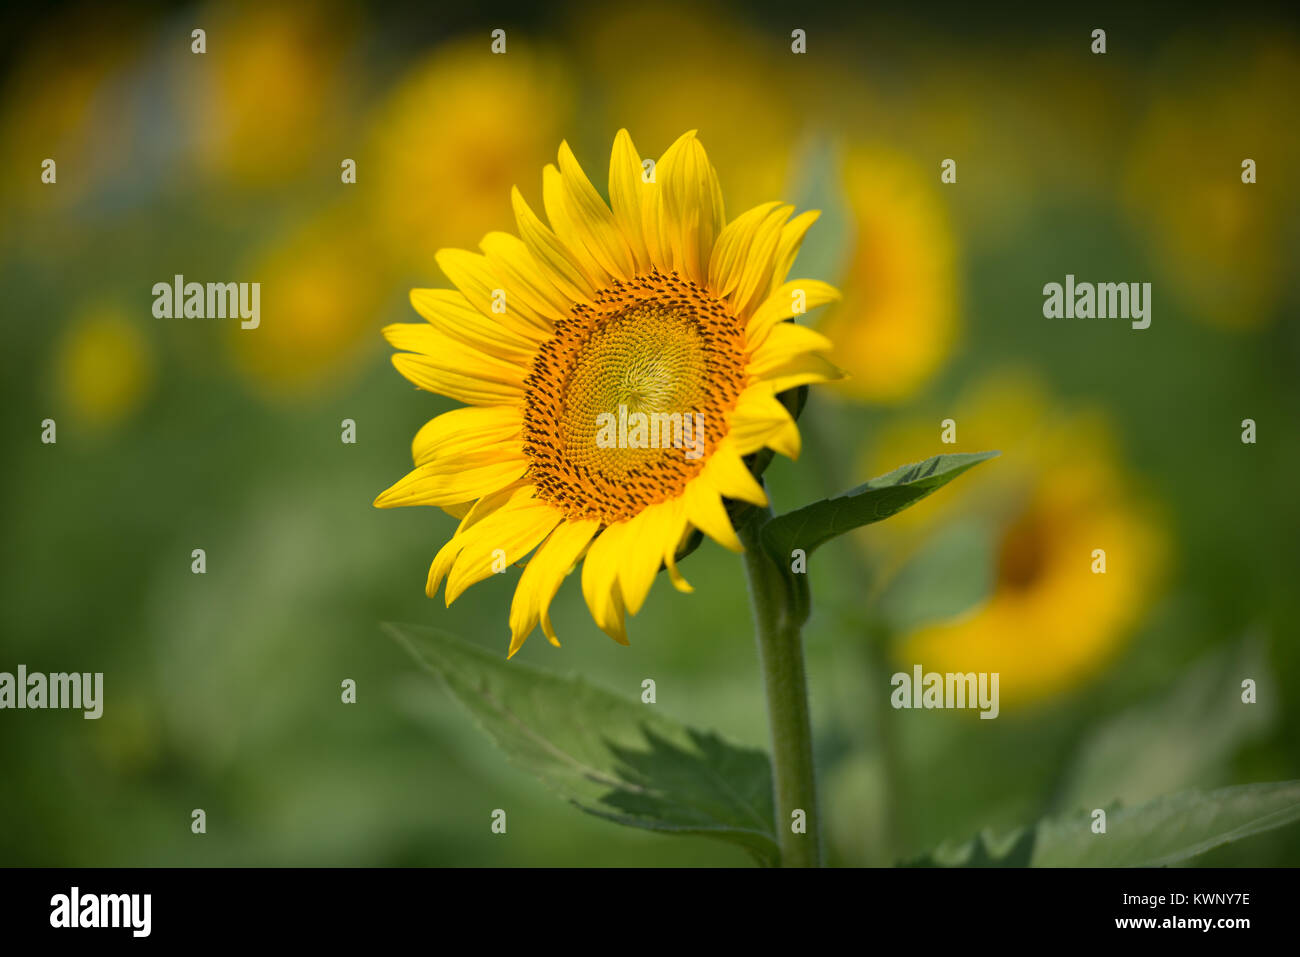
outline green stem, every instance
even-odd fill
[[[883,847],[885,859],[882,863],[887,866],[895,865],[901,855],[903,833],[906,825],[904,814],[908,806],[903,758],[897,737],[892,731],[897,716],[890,704],[888,691],[892,670],[888,657],[888,635],[876,633],[869,635],[866,672],[871,678],[875,725],[878,731],[883,770]]]
[[[759,528],[773,516],[770,507],[764,507],[738,533],[745,547],[745,563],[756,627],[760,665],[764,680],[771,733],[777,834],[782,866],[817,867],[821,861],[820,824],[816,798],[811,726],[800,625],[793,611],[785,575],[759,543]],[[794,831],[795,811],[803,811],[804,833]]]

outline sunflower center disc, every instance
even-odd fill
[[[555,335],[541,347],[529,377],[524,418],[524,451],[530,458],[539,497],[565,509],[570,518],[598,517],[605,525],[630,518],[649,505],[676,497],[699,471],[726,430],[726,418],[745,383],[740,325],[723,304],[691,281],[657,272],[625,282],[616,282],[557,324]]]

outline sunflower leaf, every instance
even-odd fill
[[[916,867],[1023,867],[1029,865],[1035,844],[1036,828],[1022,828],[1000,838],[987,829],[966,843],[958,845],[942,844],[926,854],[906,862],[901,866]]]
[[[883,520],[915,504],[972,467],[1001,453],[994,451],[978,453],[941,454],[914,464],[903,466],[832,498],[820,500],[769,520],[761,530],[762,544],[780,568],[789,569],[796,550],[802,551],[805,558],[827,541],[860,527]],[[804,575],[791,572],[785,575],[792,590],[793,610],[799,622],[806,620],[808,612],[807,585]]]
[[[1154,867],[1180,863],[1220,846],[1300,821],[1300,780],[1229,787],[1209,792],[1193,790],[1169,794],[1130,808],[1114,805],[1106,809],[1105,833],[1094,833],[1095,810],[1085,810],[1040,821],[1034,828],[1022,828],[998,840],[986,831],[963,845],[944,845],[906,863],[910,866],[973,867],[1004,866],[1099,867],[1133,866]]]
[[[579,678],[559,676],[512,661],[429,627],[387,623],[384,628],[426,669],[439,677],[513,763],[530,772],[583,811],[625,825],[669,833],[707,836],[743,846],[763,864],[775,864],[777,857],[770,762],[765,752],[733,746],[712,733],[696,731],[659,715],[657,709],[596,688]]]
[[[1163,866],[1183,861],[1222,845],[1300,821],[1300,780],[1235,786],[1208,792],[1193,790],[1163,796],[1135,807],[1112,807],[1106,811],[1106,833],[1093,833],[1093,812],[1079,812],[1070,816],[1054,818],[1040,823],[1032,866]]]

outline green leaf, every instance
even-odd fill
[[[1001,453],[994,451],[978,453],[942,454],[914,464],[903,466],[835,497],[816,502],[771,519],[761,529],[761,539],[766,550],[781,569],[785,570],[787,583],[792,590],[791,602],[798,621],[806,620],[809,605],[806,576],[789,572],[793,551],[799,548],[807,556],[827,541],[860,527],[883,520],[913,505],[974,466]]]
[[[1195,790],[1164,796],[1136,807],[1108,809],[1106,834],[1093,834],[1091,813],[1086,811],[1041,822],[1032,863],[1036,866],[1163,866],[1181,862],[1219,846],[1296,822],[1300,817],[1300,780],[1229,787],[1207,793]]]
[[[1122,866],[1159,867],[1182,862],[1219,846],[1300,821],[1300,780],[1230,787],[1206,793],[1194,790],[1164,796],[1138,806],[1107,808],[1106,834],[1092,833],[1093,815],[1090,809],[1042,821],[1034,828],[1022,828],[998,840],[987,830],[963,845],[943,845],[923,856],[906,863],[910,866],[974,867],[981,866],[1114,867]]]
[[[925,855],[906,862],[901,866],[918,867],[1024,867],[1029,865],[1035,844],[1036,830],[1032,828],[1020,828],[1000,838],[994,836],[991,830],[986,829],[966,843],[957,845],[944,843]]]
[[[389,624],[384,626],[426,669],[441,677],[450,691],[511,760],[584,811],[626,825],[664,832],[707,836],[745,846],[763,865],[778,861],[770,762],[765,752],[733,746],[713,734],[697,731],[660,716],[655,706],[637,703],[587,684],[580,678],[559,676],[504,658],[434,629],[420,626]]]

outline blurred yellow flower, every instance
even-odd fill
[[[850,375],[834,387],[850,397],[877,402],[895,402],[912,396],[929,381],[950,355],[956,340],[959,303],[956,242],[945,203],[939,195],[938,169],[924,170],[907,157],[881,149],[856,148],[845,157],[844,179],[855,238],[842,284],[845,299],[826,315],[819,328],[836,344],[832,360]]]
[[[1296,269],[1292,230],[1300,197],[1293,174],[1300,159],[1300,144],[1292,124],[1281,119],[1292,114],[1296,88],[1300,88],[1300,47],[1293,38],[1280,34],[1248,37],[1189,37],[1165,52],[1161,83],[1132,151],[1126,193],[1133,220],[1149,234],[1152,259],[1170,281],[1162,284],[1193,315],[1226,327],[1253,328],[1277,315],[1284,287]],[[1255,160],[1257,183],[1242,183],[1242,162]]]
[[[353,82],[343,68],[350,38],[356,34],[355,15],[336,3],[311,3],[300,0],[270,4],[242,1],[205,6],[195,18],[194,26],[206,30],[206,54],[193,54],[188,43],[175,56],[186,59],[178,81],[180,93],[195,121],[195,161],[206,171],[227,178],[244,187],[279,186],[311,164],[322,163],[321,146],[339,129]],[[324,164],[323,176],[338,168],[338,160]]]
[[[78,29],[61,17],[59,27],[27,44],[26,55],[6,79],[0,104],[0,205],[21,209],[44,209],[74,205],[123,165],[136,129],[122,81],[138,47],[139,26],[121,19],[123,15],[104,9],[77,15]],[[43,162],[54,159],[55,185],[43,182]],[[3,214],[0,225],[10,218]]]
[[[427,270],[437,250],[447,245],[470,245],[511,215],[509,192],[517,183],[531,181],[566,128],[574,94],[559,60],[516,38],[505,55],[493,55],[486,34],[446,45],[412,69],[376,112],[368,147],[359,162],[358,182],[374,183],[376,224],[393,253],[409,269]]]
[[[398,278],[368,231],[359,208],[344,204],[300,225],[264,253],[260,259],[240,273],[261,283],[261,325],[246,331],[237,323],[226,324],[236,363],[264,393],[286,397],[308,395],[339,385],[365,362],[372,334],[383,325],[382,308]]]
[[[115,308],[93,307],[79,315],[63,333],[54,358],[53,379],[59,399],[59,407],[70,412],[75,419],[93,428],[107,429],[122,422],[139,408],[153,383],[153,358],[149,344],[140,329]]]
[[[990,513],[998,519],[999,535],[992,592],[985,603],[952,620],[929,624],[904,637],[897,649],[898,662],[941,672],[998,672],[1002,706],[1013,708],[1051,697],[1086,681],[1111,661],[1148,607],[1167,560],[1166,532],[1147,504],[1134,491],[1119,462],[1109,428],[1100,414],[1070,414],[1047,402],[1034,381],[1010,376],[955,404],[958,444],[938,446],[939,422],[903,425],[887,433],[871,458],[876,473],[884,470],[884,464],[920,459],[939,452],[1001,448],[999,468],[970,476],[970,481],[913,509],[910,521],[885,523],[875,537],[888,549],[904,548],[941,527],[955,511]]]

